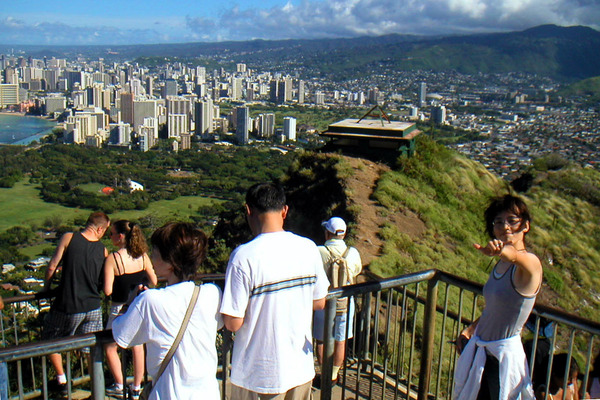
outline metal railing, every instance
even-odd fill
[[[458,355],[455,341],[461,331],[479,315],[483,306],[482,285],[438,270],[429,270],[421,272],[332,290],[327,297],[323,376],[331,375],[334,340],[328,332],[332,331],[336,299],[353,296],[360,305],[357,313],[353,339],[346,341],[347,355],[344,369],[340,376],[341,385],[333,388],[329,379],[322,380],[321,399],[346,399],[350,393],[355,399],[448,399],[452,397],[454,368]],[[531,365],[530,375],[534,377],[534,388],[544,385],[549,388],[553,354],[566,353],[569,360],[579,360],[583,377],[578,390],[582,393],[587,386],[593,354],[597,354],[600,346],[593,347],[600,333],[600,324],[538,303],[532,314],[532,332],[522,332],[525,338],[529,336],[526,353]],[[552,323],[550,338],[542,337],[541,321]],[[563,377],[563,394],[567,392],[569,364],[559,372]],[[550,341],[547,353],[536,351],[541,341]],[[535,367],[542,360],[543,372],[537,377]]]
[[[349,286],[333,290],[328,294],[325,314],[324,357],[321,376],[331,376],[334,340],[331,335],[337,298],[353,296],[357,305],[353,328],[354,338],[346,341],[346,360],[336,387],[327,379],[322,379],[321,399],[344,399],[350,396],[357,399],[450,399],[452,391],[454,366],[458,355],[453,342],[463,328],[478,316],[482,306],[481,285],[437,270],[427,271]],[[67,352],[92,346],[92,376],[87,378],[82,367],[76,378],[72,372],[72,357],[67,354],[68,392],[70,397],[72,386],[91,379],[92,399],[104,399],[103,344],[111,341],[110,332],[99,333],[18,345],[0,350],[0,362],[15,363],[11,369],[12,387],[11,396],[22,399],[38,397],[48,398],[46,355],[56,352]],[[542,305],[535,305],[530,356],[531,365],[535,367],[539,340],[550,340],[549,360],[541,379],[548,386],[553,354],[564,351],[582,364],[582,390],[587,386],[592,358],[597,351],[594,344],[600,334],[600,324]],[[229,335],[226,331],[221,340],[221,362],[219,375],[222,380],[222,399],[226,398],[231,343]],[[41,364],[41,371],[32,371],[33,381],[25,382],[22,363],[37,367]],[[542,320],[554,323],[550,339],[540,338]],[[20,333],[20,328],[8,328]],[[533,367],[532,376],[537,372]]]

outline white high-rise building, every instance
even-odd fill
[[[419,88],[419,107],[424,107],[426,104],[427,103],[426,98],[427,90],[427,86],[425,82],[421,82]]]
[[[15,105],[19,104],[19,84],[0,84],[0,108],[2,108],[11,105]]]
[[[273,137],[275,130],[275,114],[271,113],[265,114],[259,114],[258,123],[258,135],[263,138],[268,138]]]
[[[303,104],[305,100],[305,82],[302,80],[299,81],[298,94],[298,102],[299,104]]]
[[[324,105],[325,103],[325,94],[320,91],[318,91],[315,93],[315,97],[314,101],[316,105]]]
[[[214,109],[213,101],[210,99],[195,101],[195,133],[203,138],[207,138],[213,131]]]
[[[173,137],[178,138],[180,137],[182,133],[188,133],[188,119],[186,114],[169,114],[167,119],[168,121],[168,137],[171,138]]]
[[[240,78],[232,77],[230,83],[230,98],[235,101],[240,100],[242,97],[242,79]]]
[[[73,116],[68,116],[66,124],[66,143],[82,144],[86,144],[86,138],[96,136],[98,131],[96,116],[89,113],[79,113]]]
[[[283,122],[283,133],[287,141],[296,141],[296,118],[290,117],[284,117]]]

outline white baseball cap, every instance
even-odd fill
[[[328,232],[329,232],[335,235],[342,235],[346,233],[346,229],[347,227],[345,221],[341,218],[337,217],[333,217],[326,221],[321,224]]]

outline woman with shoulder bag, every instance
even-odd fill
[[[144,387],[144,395],[148,394],[149,399],[175,399],[182,400],[202,398],[212,400],[220,399],[219,385],[216,377],[217,365],[216,334],[223,324],[219,309],[222,294],[220,289],[214,284],[194,285],[193,278],[206,254],[207,236],[190,223],[168,223],[152,234],[152,261],[157,275],[166,279],[166,288],[145,290],[133,302],[126,313],[113,322],[113,337],[122,348],[146,343],[147,354],[146,361],[147,369],[152,378],[152,386],[149,392]]]

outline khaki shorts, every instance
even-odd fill
[[[284,393],[278,394],[260,394],[235,385],[231,385],[231,393],[230,400],[312,400],[312,379],[311,381],[293,388]]]

